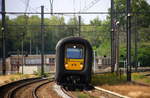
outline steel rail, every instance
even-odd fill
[[[0,93],[1,91],[0,95],[1,97],[8,96],[9,95],[9,91],[10,93],[16,86],[25,82],[32,81],[38,79],[40,79],[40,77],[36,78],[32,78],[24,79],[12,82],[4,85],[0,86]]]
[[[74,98],[74,97],[67,93],[69,92],[67,91],[61,86],[56,83],[55,82],[54,89],[54,90],[58,95],[59,96],[63,98]]]
[[[28,85],[38,82],[48,80],[46,79],[39,79],[31,81],[30,81],[26,83],[22,84],[15,88],[10,92],[9,91],[8,98],[15,98],[15,95],[18,90]]]
[[[61,89],[68,97],[73,98],[74,98],[74,97],[67,93],[69,92],[67,91],[61,86]]]
[[[32,92],[32,94],[33,98],[39,98],[37,94],[37,90],[44,85],[54,81],[55,80],[52,80],[48,81],[39,85],[35,88],[34,89]],[[50,78],[53,79],[55,78]]]

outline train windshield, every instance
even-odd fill
[[[79,59],[83,58],[83,49],[79,48],[67,48],[67,58],[75,59]]]

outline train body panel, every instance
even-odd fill
[[[64,66],[65,64],[65,69],[68,70],[82,70],[84,65],[84,59],[69,59],[65,58],[65,62]]]

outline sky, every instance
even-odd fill
[[[92,6],[92,7],[87,10],[84,11],[91,12],[91,11],[100,12],[107,12],[110,7],[110,1],[112,0],[53,0],[53,12],[76,12],[83,11],[83,10],[85,7],[90,5],[92,1],[98,1],[97,3]],[[28,0],[5,0],[6,4],[6,11],[11,12],[25,12],[26,7],[27,3]],[[28,12],[40,12],[40,6],[43,5],[44,5],[44,11],[46,12],[50,12],[50,0],[29,0],[29,5],[27,11]],[[89,23],[90,20],[98,16],[100,20],[105,20],[107,15],[93,15],[89,14],[91,15],[81,15],[82,21],[86,22],[84,23]],[[66,21],[70,18],[74,16],[72,15],[66,15],[64,16],[66,20]],[[15,15],[10,15],[10,18],[14,18],[17,16]],[[50,17],[50,15],[45,15],[46,18]],[[146,0],[149,2],[150,4],[150,0]],[[78,16],[77,14],[76,16]]]
[[[83,11],[83,10],[86,6],[90,5],[92,1],[98,1],[97,3],[93,5],[90,9],[86,10],[87,12],[91,11],[100,12],[104,12],[108,11],[108,9],[110,6],[110,0],[53,0],[53,12],[76,12]],[[6,2],[6,11],[11,12],[25,12],[26,4],[27,4],[27,0],[8,0],[4,1]],[[40,12],[41,9],[40,8],[41,5],[44,5],[44,11],[46,12],[50,12],[50,1],[48,0],[29,0],[29,6],[27,12]],[[89,23],[90,20],[98,16],[99,18],[99,19],[103,20],[106,19],[106,15],[81,15],[82,21],[86,22],[84,23]],[[72,17],[74,16],[72,15],[65,15],[65,19],[67,20]],[[16,17],[16,15],[12,15],[9,17],[14,18]],[[50,17],[50,15],[45,15],[45,17]],[[78,16],[77,14],[76,16]]]

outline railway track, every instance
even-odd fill
[[[130,97],[119,94],[118,93],[103,89],[104,88],[96,87],[92,87],[94,88],[89,90],[77,91],[78,93],[79,91],[78,95],[84,95],[82,94],[87,95],[86,98],[88,95],[88,98],[130,98]],[[67,91],[64,89],[66,91],[63,91],[67,94],[66,95],[70,96],[67,98],[77,98],[80,96],[77,96],[77,93],[75,94],[76,91],[71,92],[73,91]],[[63,98],[65,98],[64,96]]]
[[[67,90],[53,82],[53,79],[49,80],[47,79],[37,78],[33,78],[31,79],[27,79],[11,83],[7,85],[0,87],[1,94],[0,92],[0,94],[1,98],[53,98],[55,95],[55,98],[78,98],[72,92]],[[85,91],[86,90],[80,91],[90,96],[102,97],[113,98],[129,98],[129,97],[121,95],[117,93],[112,92],[95,86],[93,90]],[[48,89],[51,87],[55,88],[52,90]]]
[[[108,90],[106,90],[102,88],[98,87],[94,87],[94,88],[95,89],[91,90],[86,91],[88,90],[83,90],[82,93],[83,93],[89,97],[92,98],[96,98],[94,97],[98,98],[96,97],[101,98],[130,98],[130,97],[119,94]]]
[[[72,93],[72,92],[67,90],[62,87],[61,86],[61,90],[70,98],[78,98],[73,94]]]
[[[22,80],[9,83],[6,85],[0,86],[0,91],[1,93],[0,94],[1,98],[9,98],[9,96],[11,96],[12,91],[18,87],[19,85],[32,81],[40,79],[41,78],[31,78],[29,79],[24,79]]]
[[[53,86],[54,91],[57,92],[58,95],[62,98],[75,98],[75,97],[72,93],[72,92],[67,90],[61,86],[56,84],[56,82]]]
[[[52,87],[55,83],[53,82],[53,78],[52,78],[49,80],[45,78],[46,79],[40,78],[34,78],[30,79],[26,79],[10,83],[6,85],[0,87],[0,98],[43,98],[42,96],[44,96],[44,98],[53,98],[55,96],[56,96],[55,98],[63,98],[60,96],[58,96],[56,92],[51,90],[52,91],[48,91],[47,89],[48,88]],[[69,96],[70,97],[64,97],[67,98],[71,98],[73,97],[69,95],[71,94],[70,93],[61,87],[60,88],[64,94],[65,96]],[[43,94],[43,92],[46,92],[41,90],[46,90],[47,90],[46,93],[47,91],[47,94]],[[56,93],[55,95],[53,94]],[[51,94],[53,95],[50,95]]]
[[[33,78],[31,79],[26,79],[10,83],[6,85],[0,87],[0,92],[1,92],[0,94],[1,98],[33,98],[35,97],[32,95],[37,95],[32,91],[37,90],[35,89],[39,87],[38,86],[43,84],[43,85],[48,82],[53,82],[48,80],[48,79],[37,78]]]
[[[49,83],[53,82],[52,78],[51,80],[47,81],[43,83],[42,83],[34,88],[32,92],[32,94],[33,98],[40,98],[39,95],[41,94],[38,94],[38,90],[44,86],[45,85],[49,85]]]
[[[95,97],[98,98],[96,97],[101,98],[130,98],[130,97],[119,94],[108,90],[102,89],[104,88],[97,87],[93,87],[93,89],[89,90],[84,90],[79,92],[82,93],[83,93],[87,95],[88,96],[90,96],[88,98],[90,97],[95,98]],[[58,86],[57,90],[58,89],[61,89],[55,92],[57,92],[60,97],[61,95],[61,98],[77,98],[79,97],[75,96],[75,93],[73,93],[77,91],[69,91],[63,88]]]
[[[33,97],[32,94],[33,89],[40,85],[41,84],[42,84],[48,81],[48,79],[37,79],[39,80],[35,80],[24,84],[22,84],[12,91],[12,93],[10,97],[8,98],[32,98]]]

